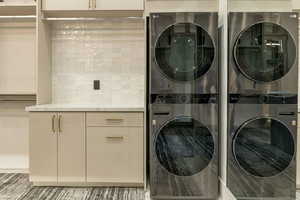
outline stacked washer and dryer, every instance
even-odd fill
[[[150,18],[150,70],[149,87],[150,143],[150,191],[152,199],[216,199],[218,195],[218,73],[218,30],[218,13],[151,13]]]
[[[298,71],[298,15],[294,13],[230,13],[229,18],[229,78],[228,143],[227,185],[237,199],[261,199],[276,198],[281,200],[295,198],[296,190],[296,163],[297,117]]]

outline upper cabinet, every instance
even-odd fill
[[[144,10],[144,1],[142,0],[95,0],[95,2],[94,6],[96,10]]]
[[[293,0],[293,9],[296,10],[300,10],[300,1],[298,0]]]
[[[122,11],[126,10],[130,11],[139,10],[143,10],[144,8],[144,0],[75,0],[77,1],[71,0],[43,0],[43,10],[48,11],[64,11],[62,10],[75,11],[96,10],[111,10],[113,11],[118,10],[122,10]]]
[[[61,10],[87,10],[91,8],[91,0],[75,0],[77,1],[71,0],[43,0],[43,10],[54,10],[52,11]]]

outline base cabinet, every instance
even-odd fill
[[[54,129],[54,118],[57,116],[56,113],[31,113],[30,116],[30,150],[29,148],[30,156],[30,181],[35,182],[57,182],[57,139],[57,135]]]
[[[39,186],[143,186],[144,182],[144,136],[143,113],[107,112],[94,112],[90,113],[80,112],[64,112],[60,113],[52,112],[32,112],[30,115],[30,181]]]
[[[90,182],[117,183],[143,183],[143,127],[87,127],[87,181]]]
[[[64,182],[85,182],[85,138],[84,113],[49,113],[31,113],[30,116],[30,181],[35,182],[63,183]]]

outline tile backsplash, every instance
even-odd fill
[[[87,22],[54,22],[52,28],[52,103],[59,104],[99,104],[105,106],[121,107],[126,106],[143,107],[144,105],[145,59],[144,21],[141,19],[112,19],[110,20]],[[94,80],[100,80],[100,90],[94,90],[93,85]]]

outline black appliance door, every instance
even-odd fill
[[[178,117],[171,121],[167,123],[164,127],[160,129],[155,142],[155,149],[157,158],[160,164],[169,172],[174,175],[181,176],[191,176],[196,174],[200,172],[208,166],[213,157],[214,151],[214,140],[212,135],[209,129],[199,122],[190,117],[186,117]]]
[[[191,23],[179,23],[169,27],[163,31],[156,42],[155,49],[155,58],[158,65],[162,72],[169,78],[173,80],[180,81],[191,81],[197,79],[206,73],[209,69],[213,62],[215,55],[215,50],[213,41],[207,32],[199,26]]]
[[[296,45],[293,38],[286,29],[279,25],[272,23],[266,22],[255,24],[249,27],[240,34],[234,48],[234,55],[236,63],[240,71],[249,79],[258,82],[269,82],[274,81],[280,79],[287,74],[294,64],[296,59]]]
[[[259,177],[270,177],[279,174],[285,170],[290,164],[293,158],[295,150],[294,143],[294,139],[289,129],[281,122],[275,119],[271,118],[257,118],[246,122],[240,127],[235,135],[233,142],[233,152],[236,160],[240,167],[248,173],[254,176]]]

